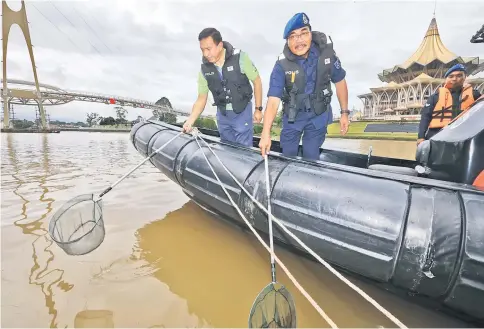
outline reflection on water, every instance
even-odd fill
[[[113,312],[108,310],[84,310],[76,314],[74,321],[74,328],[114,328]]]
[[[2,326],[19,327],[246,327],[249,311],[256,296],[270,280],[270,256],[251,234],[209,215],[187,199],[178,186],[169,180],[148,162],[142,166],[103,198],[106,236],[102,245],[92,253],[82,256],[68,256],[52,242],[47,232],[50,216],[67,201],[77,195],[102,191],[142,159],[129,143],[129,135],[124,133],[93,133],[63,132],[59,134],[2,134],[2,293]],[[276,252],[291,272],[339,327],[360,327],[395,326],[390,321],[321,266],[276,247]],[[399,299],[383,291],[359,282],[354,282],[410,327],[461,327],[465,324]],[[278,280],[286,286],[296,300],[298,327],[328,327],[325,322],[296,289],[283,271],[278,268]],[[366,147],[350,143],[354,149]]]

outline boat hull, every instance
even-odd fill
[[[302,241],[324,259],[345,270],[412,295],[423,296],[437,306],[469,321],[484,323],[483,304],[484,298],[484,192],[462,184],[450,183],[418,177],[349,166],[348,162],[366,161],[366,156],[340,153],[323,152],[318,162],[287,158],[279,154],[271,154],[269,162],[272,212]],[[150,159],[152,164],[181,187],[190,198],[207,210],[241,224],[245,225],[216,179],[202,154],[202,150],[240,210],[257,230],[268,233],[267,215],[255,205],[226,172],[203,142],[200,147],[190,135],[181,135]],[[259,150],[221,142],[217,137],[203,136],[224,164],[244,187],[262,204],[267,204],[264,163]],[[147,156],[181,131],[179,127],[156,121],[149,121],[134,125],[130,135],[133,145],[141,155]],[[274,236],[276,242],[285,244],[304,252],[302,247],[275,225]],[[413,162],[393,159],[409,167]]]

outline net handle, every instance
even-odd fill
[[[267,153],[264,157],[265,170],[266,188],[268,215],[269,231],[271,255],[271,270],[272,282],[275,283],[276,281],[276,275],[274,255],[273,234],[273,230],[271,210],[271,201],[270,199],[271,195],[271,191],[269,178],[270,178],[269,174],[268,163],[268,155]]]
[[[99,197],[100,198],[106,194],[110,191],[123,180],[142,165],[154,155],[156,154],[162,149],[182,134],[185,133],[182,131],[176,135],[160,147],[153,152],[147,157],[143,160],[137,165],[128,172],[100,194]]]

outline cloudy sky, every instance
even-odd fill
[[[346,71],[349,90],[349,108],[361,109],[362,104],[356,95],[368,92],[368,88],[381,85],[376,75],[383,70],[405,61],[419,46],[433,16],[434,1],[297,1],[256,1],[252,0],[196,1],[153,1],[139,0],[113,1],[103,0],[55,1],[29,0],[26,4],[39,81],[66,89],[116,95],[154,101],[165,95],[175,107],[189,112],[197,96],[196,77],[200,68],[201,56],[197,36],[202,29],[209,26],[218,28],[225,40],[247,52],[261,73],[263,83],[264,105],[271,70],[284,44],[282,33],[287,20],[296,12],[304,11],[310,18],[313,29],[323,31],[331,36],[337,53]],[[484,1],[460,1],[437,1],[436,16],[442,40],[451,51],[462,56],[478,56],[484,59],[484,45],[470,43],[469,39],[483,24]],[[7,65],[8,78],[34,81],[26,46],[19,28],[15,25],[10,32]],[[116,115],[113,106],[81,102],[47,108],[51,119],[85,121],[86,112],[96,112],[103,116]],[[33,107],[16,107],[16,118],[35,118],[35,112]],[[128,108],[128,118],[139,116],[150,117],[150,110]],[[20,1],[8,0],[9,6],[15,10],[20,9]],[[334,96],[332,107],[339,110],[339,104]],[[213,107],[207,106],[205,112],[213,114]]]

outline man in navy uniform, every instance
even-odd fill
[[[271,74],[267,104],[263,121],[264,123],[259,146],[263,157],[270,149],[271,141],[270,132],[273,121],[276,116],[280,102],[283,101],[283,126],[280,137],[282,152],[285,156],[296,156],[302,134],[303,157],[307,159],[319,159],[319,147],[324,143],[328,125],[332,122],[331,98],[333,93],[331,89],[331,82],[335,84],[336,92],[341,109],[340,129],[342,134],[346,134],[349,124],[348,91],[345,79],[346,73],[333,49],[333,44],[323,32],[311,31],[309,19],[305,13],[297,13],[288,22],[285,28],[283,36],[286,41],[283,51],[276,62]]]

